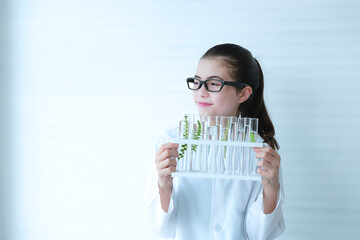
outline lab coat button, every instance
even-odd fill
[[[222,226],[221,225],[217,223],[215,226],[215,230],[216,232],[220,232],[222,230]]]

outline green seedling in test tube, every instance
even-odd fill
[[[197,129],[193,139],[195,140],[199,140],[202,132],[202,128],[201,124],[199,120],[197,120]],[[196,152],[197,145],[193,145],[192,148],[193,151]]]
[[[185,127],[183,137],[184,139],[188,139],[189,132],[188,125],[188,116],[186,115],[184,116],[185,120]],[[183,144],[182,146],[181,144],[181,147],[178,160],[179,160],[184,157],[185,152],[187,149],[187,144]]]
[[[184,117],[185,127],[183,137],[184,139],[188,139],[189,137],[189,127],[188,117],[186,114]],[[195,140],[199,140],[202,132],[202,127],[200,122],[198,119],[197,124],[197,129],[195,134],[193,138]],[[179,160],[184,157],[185,152],[187,149],[187,144],[182,144],[181,147],[178,160]],[[196,152],[197,145],[192,145],[192,151]]]
[[[250,142],[256,142],[255,138],[255,134],[252,132],[250,132]]]

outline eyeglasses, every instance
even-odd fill
[[[242,89],[247,86],[250,86],[247,84],[238,82],[234,82],[226,81],[219,79],[210,79],[203,81],[193,77],[190,77],[186,79],[187,85],[190,90],[196,90],[200,89],[203,84],[204,84],[207,91],[212,92],[220,92],[224,86],[225,85],[233,86],[238,88]]]

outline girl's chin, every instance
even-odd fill
[[[199,109],[198,112],[200,115],[207,116],[216,116],[218,115],[214,112],[210,111],[204,111],[204,109]]]
[[[212,111],[206,111],[203,109],[198,109],[198,114],[205,116],[229,116],[238,117],[237,114],[223,113],[216,112]]]

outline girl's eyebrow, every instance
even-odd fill
[[[218,79],[223,80],[220,76],[214,75],[213,76],[209,76],[208,79]],[[196,75],[193,77],[200,79],[201,79],[201,77],[197,75]]]

